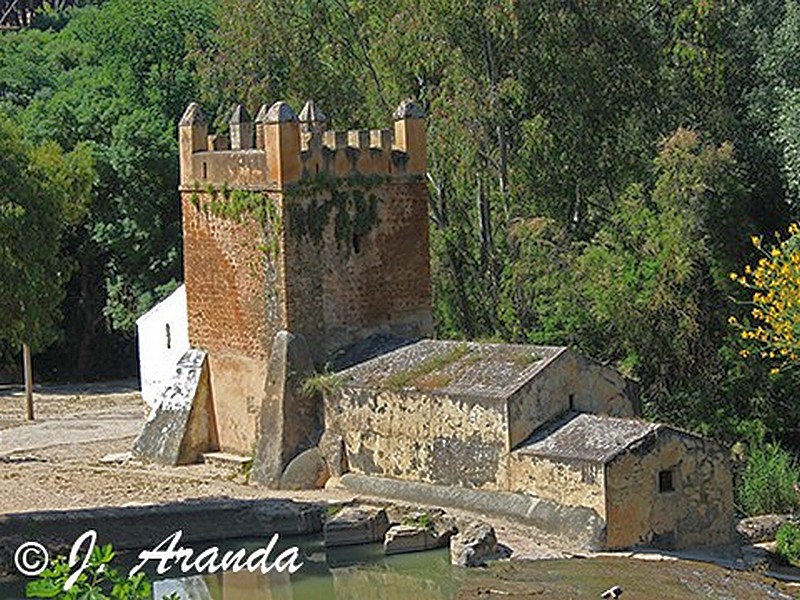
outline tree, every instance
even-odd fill
[[[750,317],[740,323],[735,316],[730,317],[729,322],[740,329],[742,339],[754,341],[758,347],[757,355],[774,363],[771,373],[776,374],[783,368],[796,367],[800,356],[800,226],[792,223],[788,229],[789,237],[781,241],[779,237],[774,245],[764,245],[761,237],[753,236],[752,242],[761,255],[755,266],[746,266],[742,275],[731,273],[731,278],[752,292]],[[741,352],[746,359],[752,352],[744,347]]]
[[[213,23],[212,0],[111,0],[99,6],[87,6],[71,13],[60,31],[24,31],[4,38],[0,58],[0,87],[5,104],[23,128],[26,137],[39,145],[50,139],[69,150],[88,143],[92,150],[96,172],[86,219],[64,237],[64,251],[77,265],[67,283],[62,353],[55,361],[63,372],[84,374],[133,356],[133,347],[120,343],[120,338],[133,335],[135,319],[172,289],[181,278],[180,225],[176,124],[186,104],[197,95],[194,65],[189,58],[190,46],[202,45]],[[27,72],[19,62],[32,62],[33,68]]]
[[[68,228],[76,225],[85,213],[94,174],[90,151],[84,144],[65,154],[54,142],[33,148],[23,141],[20,133],[5,116],[0,116],[0,142],[4,149],[0,165],[0,310],[5,316],[0,322],[0,344],[16,348],[25,342],[35,350],[41,350],[56,337],[60,305],[64,295],[64,285],[70,274],[70,265],[60,253],[62,236]]]

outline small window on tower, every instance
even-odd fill
[[[361,238],[362,237],[357,234],[353,234],[352,241],[353,251],[357,254],[359,254],[361,250]]]
[[[167,349],[171,349],[171,332],[170,325],[166,323],[165,327],[166,339],[166,345]]]
[[[674,473],[674,469],[669,469],[667,470],[663,470],[659,472],[658,477],[659,493],[666,493],[675,491]]]

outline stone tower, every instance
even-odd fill
[[[406,100],[394,111],[394,130],[328,131],[326,115],[310,101],[301,112],[301,120],[284,101],[262,107],[253,123],[241,104],[230,115],[230,135],[210,135],[202,110],[194,103],[187,108],[179,126],[184,263],[190,346],[208,351],[211,386],[220,449],[243,454],[252,453],[272,342],[277,332],[284,330],[305,336],[318,368],[337,349],[379,331],[414,338],[432,334],[426,172],[425,113],[412,101]]]

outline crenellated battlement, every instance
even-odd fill
[[[179,124],[181,187],[186,190],[217,185],[256,190],[280,191],[287,185],[324,174],[340,179],[355,175],[422,176],[426,170],[425,113],[413,100],[404,100],[394,113],[394,129],[335,131],[327,129],[328,120],[324,113],[309,99],[298,117],[289,105],[281,101],[262,107],[253,121],[244,106],[239,104],[230,115],[228,134],[209,134],[207,122],[199,106],[194,102],[188,106]]]

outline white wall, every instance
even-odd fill
[[[138,345],[141,389],[143,398],[148,405],[154,407],[158,394],[174,373],[177,362],[189,348],[186,293],[185,286],[181,285],[170,295],[137,320]]]

